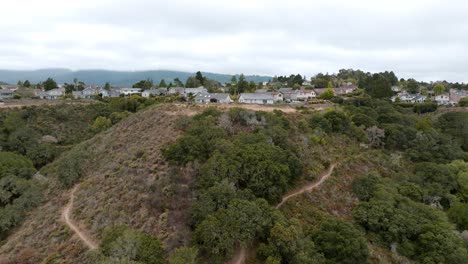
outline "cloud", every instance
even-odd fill
[[[304,1],[298,0],[278,1],[254,0],[221,1],[209,0],[189,1],[185,0],[163,1],[141,0],[84,0],[71,2],[54,0],[18,0],[2,3],[2,14],[0,18],[0,68],[11,69],[32,69],[54,67],[81,69],[97,68],[123,70],[168,69],[191,71],[202,70],[211,72],[261,74],[284,74],[299,73],[311,76],[319,72],[335,72],[342,68],[358,68],[369,71],[394,70],[399,77],[413,77],[425,80],[447,79],[453,81],[468,81],[468,56],[464,50],[468,45],[468,20],[464,13],[468,6],[464,1],[419,0],[369,1],[350,1],[340,0]]]

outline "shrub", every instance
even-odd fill
[[[174,250],[174,251],[169,257],[169,264],[196,264],[197,262],[198,249],[197,249],[193,247],[181,247]]]
[[[10,152],[0,152],[0,178],[4,177],[8,175],[15,175],[27,179],[29,179],[36,171],[31,160],[21,155]]]
[[[429,102],[427,103],[423,103],[415,104],[413,108],[413,111],[416,113],[420,114],[425,113],[432,112],[436,111],[438,107],[437,103]]]

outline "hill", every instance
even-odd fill
[[[68,201],[68,191],[63,189],[58,178],[65,177],[60,170],[68,162],[78,161],[83,180],[75,194],[75,204],[71,215],[79,225],[87,230],[92,237],[99,241],[105,228],[114,225],[126,225],[160,237],[168,249],[178,246],[185,242],[190,232],[187,222],[187,202],[191,196],[189,189],[191,178],[186,178],[183,170],[169,170],[167,164],[162,158],[160,152],[161,147],[177,138],[178,132],[172,126],[182,115],[173,111],[167,112],[164,106],[157,106],[133,115],[107,131],[91,139],[80,144],[41,171],[47,176],[46,203],[36,209],[17,231],[0,248],[0,263],[39,263],[43,261],[50,263],[61,263],[82,262],[86,257],[86,248],[61,220],[60,213]],[[168,200],[168,186],[178,193],[177,201]]]
[[[468,170],[465,135],[468,113],[452,108],[448,111],[417,115],[413,109],[381,100],[365,98],[350,98],[339,107],[322,112],[305,110],[290,113],[253,111],[239,108],[222,109],[172,104],[152,105],[123,119],[108,129],[77,145],[40,170],[43,176],[35,176],[44,190],[44,203],[30,212],[26,220],[4,239],[0,248],[0,263],[112,263],[129,260],[133,263],[164,263],[164,259],[189,255],[199,260],[169,263],[223,263],[231,258],[249,263],[407,263],[411,261],[424,264],[428,258],[443,263],[466,263],[468,252],[461,232],[468,228],[465,220]],[[159,244],[150,239],[159,239],[164,247],[155,262],[142,261],[138,254],[143,246]],[[73,229],[62,220],[72,219]]]
[[[74,71],[66,69],[43,69],[39,70],[0,70],[0,80],[10,83],[16,83],[20,80],[28,80],[34,83],[43,81],[50,77],[54,78],[58,83],[73,82],[74,77],[87,84],[102,85],[109,81],[114,86],[121,86],[119,87],[129,86],[141,80],[152,79],[155,83],[159,83],[162,78],[168,83],[178,77],[183,83],[190,76],[194,76],[194,73],[178,71],[164,70],[138,71],[121,71],[99,70],[82,70]],[[203,75],[210,79],[213,79],[222,83],[229,82],[233,75],[203,72]],[[249,81],[262,82],[270,80],[273,77],[265,76],[250,75],[245,77]]]

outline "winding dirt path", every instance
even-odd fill
[[[299,195],[312,190],[320,186],[325,180],[331,176],[336,165],[337,164],[332,164],[327,170],[320,175],[320,179],[316,182],[310,183],[297,190],[292,193],[288,194],[285,196],[283,196],[282,200],[279,204],[274,207],[278,209],[285,203],[292,198]],[[230,264],[243,264],[245,260],[246,256],[246,249],[242,247],[236,253],[231,260],[226,263]]]
[[[275,208],[278,209],[286,202],[290,199],[294,197],[302,194],[305,192],[311,191],[321,185],[325,180],[331,176],[336,165],[337,164],[332,164],[327,170],[320,175],[320,179],[316,182],[311,183],[290,194],[283,197],[282,200]]]
[[[74,197],[75,191],[79,188],[79,184],[78,184],[76,185],[75,185],[70,194],[70,199],[68,203],[62,212],[62,219],[68,227],[74,231],[88,248],[92,250],[96,249],[98,247],[95,242],[82,231],[81,231],[71,218],[70,216],[71,214],[71,210],[73,207]]]

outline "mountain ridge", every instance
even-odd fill
[[[20,81],[28,80],[33,83],[45,81],[49,77],[53,78],[60,84],[67,82],[72,83],[74,78],[91,85],[103,85],[107,82],[114,86],[129,86],[141,80],[150,79],[155,83],[159,83],[163,79],[168,83],[172,82],[174,78],[179,78],[184,83],[188,77],[196,75],[195,73],[171,70],[155,70],[133,71],[122,71],[99,69],[74,70],[59,68],[47,68],[49,69],[27,70],[10,70],[0,69],[0,78],[1,82],[10,83],[16,83]],[[233,76],[240,76],[236,75],[207,72],[202,72],[205,77],[218,81],[222,83],[229,82]],[[269,81],[273,77],[258,75],[245,75],[248,81],[260,82]]]

